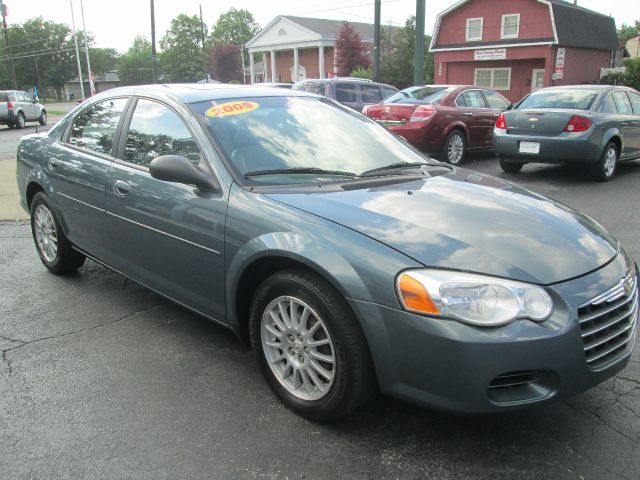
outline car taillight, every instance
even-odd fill
[[[362,111],[362,115],[363,113],[366,117],[367,115],[369,105],[365,105]]]
[[[436,114],[436,110],[430,106],[418,106],[410,119],[410,122],[421,121],[427,120],[432,117]]]
[[[496,121],[495,128],[500,129],[506,130],[507,128],[506,117],[505,119],[504,113],[500,113]]]
[[[583,132],[588,130],[592,126],[592,121],[588,118],[577,115],[573,115],[565,127],[563,131],[572,133],[579,132]]]
[[[9,101],[7,103],[7,108],[8,110],[12,110],[13,108],[12,103],[13,102]]]

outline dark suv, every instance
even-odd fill
[[[386,98],[398,92],[397,88],[386,84],[378,83],[365,79],[349,77],[336,77],[329,79],[314,79],[301,81],[294,84],[293,90],[303,91],[325,96],[333,99],[360,112],[368,105],[379,103]]]

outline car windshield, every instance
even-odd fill
[[[563,89],[558,89],[554,90],[540,90],[532,93],[527,97],[516,107],[518,110],[525,109],[566,109],[589,110],[600,92],[594,89],[577,89],[573,90]]]
[[[325,95],[325,83],[321,82],[300,82],[302,83],[297,83],[293,85],[292,89],[298,91],[302,91],[315,94],[321,95]]]
[[[385,99],[383,103],[399,103],[422,104],[439,104],[445,96],[447,96],[453,89],[449,87],[411,87],[398,92],[390,97]]]
[[[337,181],[356,177],[366,172],[399,163],[415,164],[430,162],[425,157],[384,128],[360,114],[343,107],[326,98],[275,96],[231,99],[217,102],[209,101],[192,104],[193,109],[206,120],[211,132],[243,184],[286,184]]]

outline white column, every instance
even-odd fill
[[[299,74],[299,54],[298,49],[297,47],[293,49],[294,55],[294,60],[293,79],[294,83],[298,81],[299,77],[298,72]]]
[[[253,84],[255,81],[254,57],[254,56],[253,52],[249,52],[249,62],[250,80],[250,84]]]
[[[271,68],[272,82],[277,82],[276,65],[275,49],[270,51],[271,61]]]
[[[319,46],[319,78],[325,78],[325,74],[324,53],[324,46],[320,45],[322,46]]]
[[[262,53],[263,73],[263,82],[267,82],[269,78],[268,73],[267,56],[266,51]]]

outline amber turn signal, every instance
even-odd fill
[[[425,287],[417,280],[406,274],[402,274],[399,279],[398,286],[400,296],[405,308],[409,310],[430,314],[439,314],[440,312],[428,293]]]

